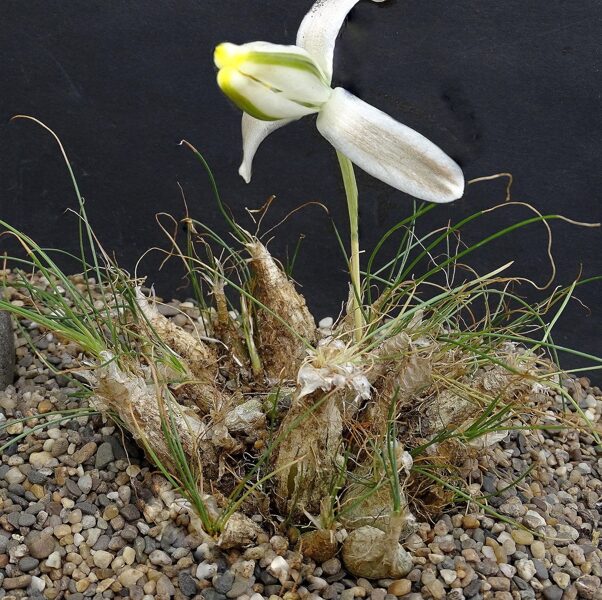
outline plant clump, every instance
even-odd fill
[[[235,239],[234,245],[188,215],[179,222],[159,217],[171,245],[165,253],[185,266],[195,298],[195,317],[176,311],[176,318],[166,317],[163,302],[116,264],[97,241],[68,161],[66,160],[79,201],[82,274],[76,279],[63,274],[51,253],[5,221],[0,224],[26,251],[27,259],[13,258],[16,267],[24,264],[48,284],[43,290],[34,284],[29,271],[16,270],[22,300],[18,304],[0,300],[0,309],[36,323],[81,350],[80,376],[92,394],[93,405],[130,433],[169,483],[186,498],[189,511],[203,536],[223,548],[246,547],[263,532],[287,534],[299,551],[324,562],[340,552],[349,572],[362,577],[405,577],[413,564],[402,544],[416,529],[416,515],[433,517],[455,498],[477,504],[491,514],[487,504],[469,495],[465,462],[503,439],[511,430],[545,428],[543,417],[552,394],[564,394],[551,331],[580,281],[532,307],[512,291],[514,281],[504,275],[509,263],[480,277],[460,262],[467,254],[521,227],[561,217],[537,214],[487,237],[472,246],[449,251],[462,226],[491,213],[483,211],[436,232],[418,233],[420,219],[431,206],[416,203],[411,215],[390,229],[368,259],[361,287],[353,279],[346,308],[338,319],[315,320],[289,272],[270,253],[258,232],[253,235],[235,224],[216,193],[217,200]],[[389,240],[398,244],[393,259],[380,260],[380,251]],[[185,226],[184,240],[170,232],[161,219]],[[584,428],[592,424],[578,406]],[[152,521],[152,503],[144,508]],[[282,565],[272,565],[283,578]]]

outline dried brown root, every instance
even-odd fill
[[[105,363],[95,371],[96,380],[95,391],[98,397],[95,402],[102,408],[114,411],[142,448],[151,449],[162,463],[176,469],[174,462],[163,432],[162,425],[166,417],[162,408],[169,399],[161,396],[161,391],[147,384],[143,377],[127,373],[121,370],[110,353],[104,351],[100,357]],[[207,434],[207,427],[191,410],[178,406],[178,410],[174,409],[173,416],[184,451],[192,459],[199,456],[200,442]],[[208,457],[210,461],[215,457]]]
[[[225,360],[236,363],[238,367],[242,366],[246,368],[250,366],[249,356],[242,339],[239,330],[230,315],[224,290],[224,280],[219,276],[213,284],[212,290],[216,308],[216,321],[214,325],[217,338],[225,344],[227,351],[224,356]]]
[[[180,327],[159,313],[157,309],[149,303],[148,299],[137,288],[136,293],[136,300],[139,307],[148,322],[148,326],[159,338],[166,345],[181,358],[189,372],[186,383],[180,388],[184,395],[196,404],[203,414],[224,409],[229,403],[229,398],[215,383],[218,367],[218,358],[215,352],[198,338]]]
[[[334,393],[327,396],[321,391],[294,401],[279,430],[282,441],[278,448],[274,465],[275,471],[275,489],[279,505],[284,514],[301,515],[306,511],[315,514],[319,514],[321,500],[332,492],[332,482],[340,466],[340,453],[342,442],[343,423],[339,407],[340,401]],[[322,402],[317,408],[313,408],[317,402]]]
[[[399,544],[399,534],[404,524],[400,516],[398,523],[396,519],[391,518],[391,527],[387,533],[374,527],[365,526],[351,532],[342,545],[342,557],[345,565],[349,572],[358,577],[363,577],[373,579],[405,577],[412,569],[413,565],[412,557]]]
[[[411,405],[416,395],[429,387],[432,383],[432,374],[431,361],[416,354],[412,354],[400,363],[389,365],[389,371],[383,378],[379,385],[379,389],[373,402],[368,403],[364,412],[363,420],[369,422],[371,434],[381,438],[386,434],[392,402],[396,403],[392,413],[394,420],[407,407]]]
[[[483,409],[476,398],[481,397],[487,397],[492,399],[501,398],[504,404],[514,401],[522,395],[530,392],[532,384],[528,371],[531,366],[532,357],[520,356],[515,349],[515,354],[501,357],[508,365],[518,370],[518,374],[498,365],[492,365],[488,368],[481,368],[475,373],[461,379],[458,386],[441,389],[430,402],[424,404],[421,410],[420,424],[416,424],[422,437],[428,438],[440,431],[452,427],[462,431],[464,424],[469,425],[474,419],[475,413]],[[463,392],[463,388],[471,392]]]
[[[316,337],[316,325],[302,295],[297,292],[293,283],[276,263],[266,248],[258,241],[245,245],[251,257],[250,262],[254,277],[253,295],[263,305],[268,308],[271,313],[259,307],[256,310],[255,328],[258,339],[257,345],[267,376],[274,379],[294,379],[305,356],[306,345],[302,340],[310,344],[314,342]]]

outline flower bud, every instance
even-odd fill
[[[299,47],[273,44],[265,42],[254,42],[238,46],[227,42],[215,47],[214,61],[219,70],[217,78],[219,87],[241,110],[258,119],[268,121],[299,118],[309,114],[319,112],[322,106],[329,98],[332,91],[324,74],[308,53]]]

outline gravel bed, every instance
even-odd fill
[[[305,560],[282,535],[260,536],[256,545],[243,551],[221,551],[193,531],[187,511],[177,511],[177,495],[156,475],[137,447],[114,426],[96,414],[51,424],[58,417],[47,414],[83,406],[76,378],[52,374],[77,366],[77,348],[38,330],[35,323],[24,323],[37,349],[33,353],[24,337],[16,336],[17,376],[14,384],[0,392],[0,421],[29,416],[25,427],[47,424],[1,452],[0,481],[0,598],[94,599],[127,597],[139,600],[195,598],[199,600],[336,599],[370,598],[380,600],[435,598],[440,599],[602,599],[602,551],[600,547],[602,500],[602,454],[589,435],[570,430],[547,432],[514,432],[478,459],[468,459],[465,467],[474,497],[486,495],[492,508],[530,531],[456,505],[432,525],[424,521],[404,545],[411,554],[415,568],[404,579],[371,581],[349,577],[337,557],[320,564]],[[574,401],[601,430],[602,392],[583,378],[564,382]],[[181,311],[195,317],[193,303],[173,303],[163,312],[185,324]],[[24,425],[16,422],[0,435],[0,445],[23,431]],[[548,418],[563,409],[560,395]],[[514,486],[510,484],[531,468],[529,474]]]

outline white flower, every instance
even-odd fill
[[[331,89],[333,57],[336,37],[347,14],[359,0],[318,0],[303,20],[298,31],[296,46],[277,45],[264,42],[254,42],[238,46],[227,43],[216,47],[214,59],[219,70],[218,85],[242,110],[243,160],[239,172],[248,184],[251,178],[252,161],[259,146],[270,133],[294,120],[317,112],[317,129],[335,148],[368,173],[390,185],[417,198],[434,202],[449,202],[463,196],[464,180],[460,167],[440,149],[420,134],[341,88]]]

